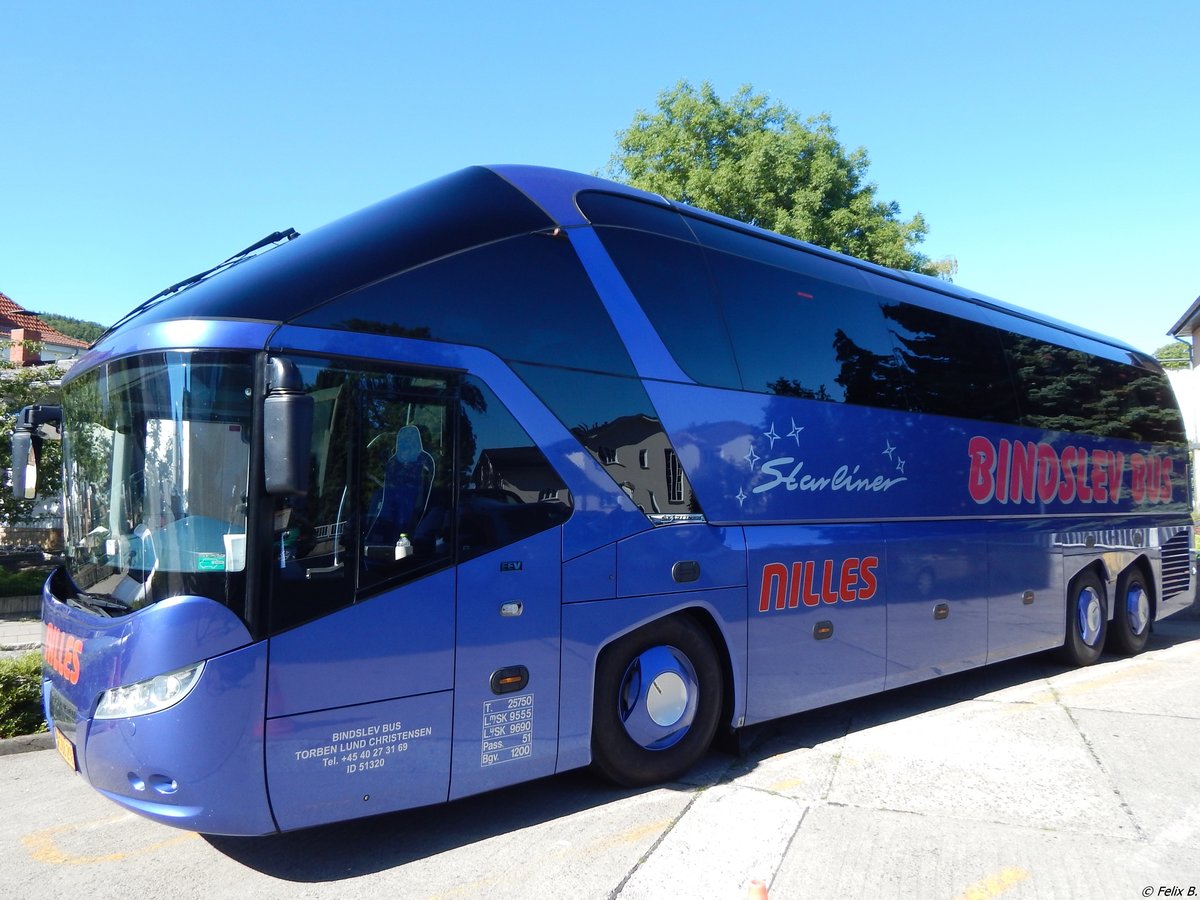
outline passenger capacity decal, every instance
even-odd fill
[[[1000,440],[996,442],[976,434],[968,443],[969,462],[968,491],[976,504],[985,504],[994,500],[1002,504],[1043,503],[1117,503],[1127,494],[1136,503],[1170,503],[1174,496],[1173,460],[1166,455],[1133,453],[1127,456],[1121,452],[1070,446],[1058,450],[1046,443]]]
[[[50,668],[73,685],[78,683],[81,672],[81,665],[84,643],[82,639],[63,631],[54,625],[47,622],[45,639],[43,647],[43,659]]]
[[[821,561],[796,561],[789,566],[776,562],[764,564],[760,591],[759,612],[797,608],[802,604],[807,607],[870,599],[875,596],[878,586],[877,569],[881,560],[876,556],[850,557],[840,561],[828,559]]]
[[[483,702],[481,768],[501,763],[531,757],[533,752],[534,695],[530,693]]]

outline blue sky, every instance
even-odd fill
[[[881,199],[897,201],[905,218],[920,210],[931,226],[924,252],[959,259],[958,284],[1116,336],[1151,351],[1200,292],[1200,167],[1200,4],[1186,0],[1007,2],[708,3],[704,2],[448,3],[398,2],[24,3],[0,0],[0,289],[25,308],[110,323],[145,298],[279,228],[309,229],[437,175],[474,163],[519,162],[586,171],[601,170],[635,112],[679,80],[711,81],[723,97],[745,82],[805,115],[828,112],[847,147],[866,146]]]

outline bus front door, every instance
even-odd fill
[[[266,720],[267,777],[272,807],[281,831],[441,802],[448,796],[453,705],[455,618],[454,515],[456,400],[450,379],[400,377],[325,370],[320,373],[312,485],[306,497],[289,500],[275,516],[279,532],[273,556],[272,626]]]
[[[458,567],[453,758],[450,793],[452,799],[555,772],[558,730],[561,605],[561,527],[554,527],[465,562]]]

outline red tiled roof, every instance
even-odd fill
[[[37,331],[42,342],[61,346],[84,348],[89,346],[88,342],[62,334],[44,322],[35,314],[29,312],[20,307],[6,295],[0,292],[0,331],[10,332],[14,329],[19,328]]]

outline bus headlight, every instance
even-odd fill
[[[94,715],[96,719],[122,718],[143,715],[164,710],[184,699],[197,683],[204,668],[203,661],[188,667],[162,674],[140,682],[111,689],[104,692]]]

